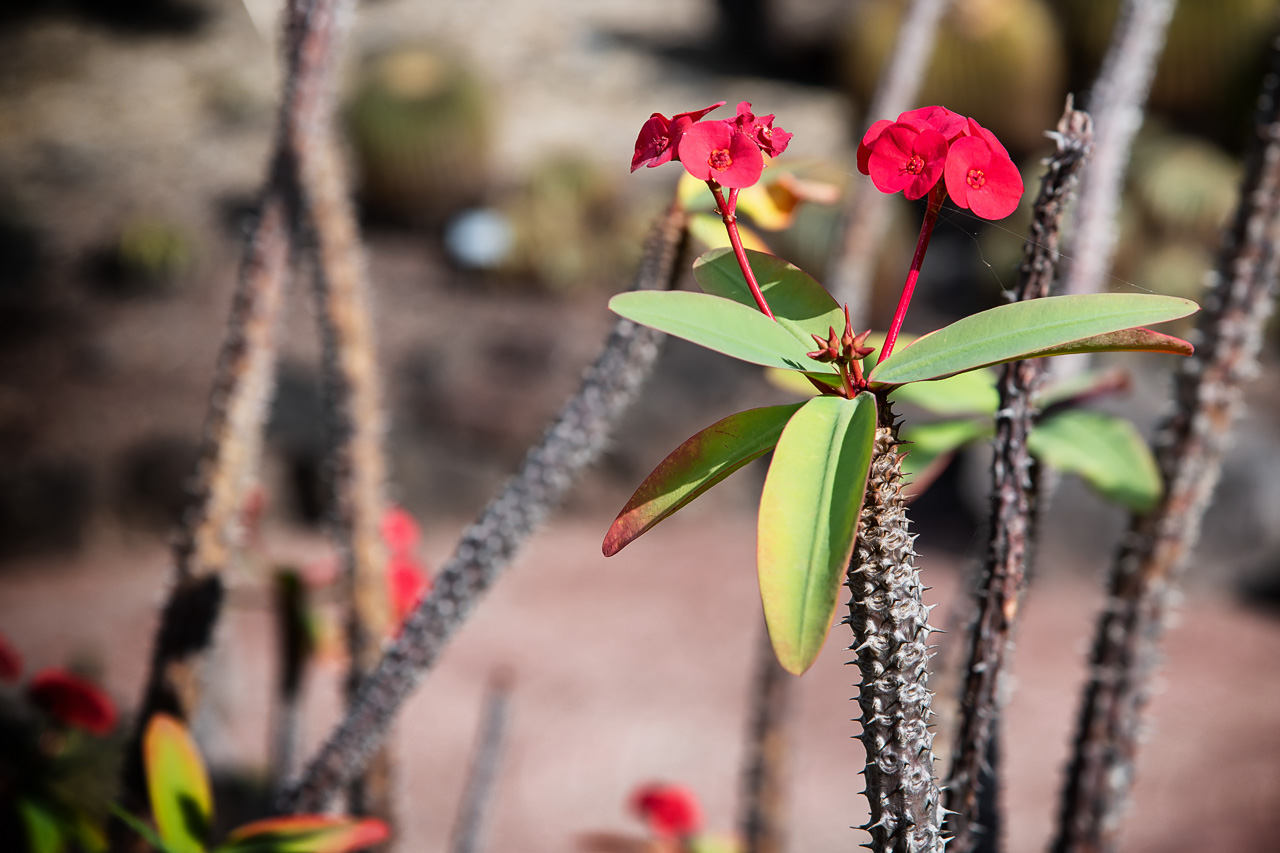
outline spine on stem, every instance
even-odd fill
[[[936,853],[942,850],[940,793],[934,774],[931,694],[927,687],[929,648],[928,609],[925,605],[905,504],[899,440],[890,413],[877,432],[857,542],[846,581],[851,593],[849,618],[861,680],[858,701],[861,709],[862,741],[866,752],[865,789],[871,816],[864,828],[871,834],[870,849],[879,853]]]

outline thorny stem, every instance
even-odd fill
[[[1096,140],[1092,161],[1082,178],[1081,191],[1075,214],[1075,235],[1067,253],[1072,259],[1068,266],[1063,289],[1067,294],[1098,292],[1111,265],[1117,230],[1115,220],[1132,141],[1143,121],[1143,111],[1176,0],[1127,0],[1122,4],[1103,65],[1086,103],[1094,123]]]
[[[530,450],[517,474],[506,484],[464,534],[453,557],[436,576],[432,590],[405,622],[401,635],[388,646],[377,666],[361,685],[349,709],[296,784],[276,803],[283,813],[317,812],[358,772],[383,739],[392,720],[413,689],[432,668],[446,643],[481,597],[497,580],[525,540],[561,499],[578,473],[598,456],[618,418],[635,397],[658,355],[662,334],[620,319],[594,364],[587,370],[580,387],[544,434],[540,443]],[[673,284],[685,241],[685,213],[675,204],[654,226],[636,281],[637,289],[669,289]]]
[[[1044,359],[1027,359],[1006,364],[997,383],[1001,401],[996,417],[990,533],[977,599],[978,614],[970,630],[966,665],[945,804],[947,809],[948,851],[970,852],[983,843],[990,850],[999,849],[999,838],[992,838],[995,827],[978,825],[983,782],[993,787],[1001,772],[991,756],[1000,754],[996,743],[1003,671],[1012,651],[1013,632],[1028,574],[1034,542],[1039,486],[1038,469],[1027,448],[1027,438],[1038,416],[1032,399],[1045,370]],[[1017,301],[1048,296],[1055,278],[1060,224],[1082,164],[1088,155],[1092,132],[1088,115],[1074,110],[1069,97],[1065,112],[1053,135],[1058,150],[1047,162],[1015,291]]]
[[[930,193],[917,244],[896,310],[883,347],[877,360],[877,364],[884,361],[892,352],[905,318],[936,221],[946,196],[945,186],[940,180]]]
[[[761,311],[772,320],[776,320],[764,297],[746,256],[739,232],[736,219],[736,204],[738,189],[732,189],[727,203],[720,185],[712,181],[707,181],[715,198],[724,223],[737,261],[754,298]]]
[[[1053,850],[1057,853],[1091,853],[1114,850],[1132,783],[1144,712],[1157,664],[1163,628],[1221,468],[1232,426],[1242,406],[1242,385],[1255,374],[1266,321],[1273,311],[1280,260],[1280,41],[1272,46],[1270,71],[1265,77],[1235,220],[1226,234],[1200,321],[1196,355],[1182,363],[1175,381],[1175,409],[1157,433],[1157,459],[1165,484],[1165,495],[1154,512],[1134,517],[1110,570],[1108,603],[1097,624],[1090,660],[1090,679],[1084,695]]]

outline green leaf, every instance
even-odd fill
[[[369,818],[362,819],[319,815],[296,815],[261,820],[239,827],[228,836],[227,842],[217,848],[216,853],[346,853],[368,847],[386,840],[390,834],[387,825],[380,820]]]
[[[902,430],[900,437],[907,445],[902,467],[905,475],[910,479],[913,493],[917,494],[941,472],[942,462],[961,447],[992,433],[991,424],[970,420],[956,420],[908,426]],[[936,465],[939,470],[932,470]]]
[[[797,403],[749,410],[732,415],[702,430],[684,442],[663,460],[640,485],[614,521],[605,537],[602,550],[605,556],[612,556],[655,525],[677,511],[745,465],[773,448],[787,421],[803,404]]]
[[[816,397],[806,402],[783,429],[765,482],[759,509],[757,558],[760,587],[765,616],[773,646],[781,665],[794,674],[805,672],[820,652],[836,609],[839,589],[853,550],[857,522],[869,469],[876,426],[875,398],[865,392],[853,400],[830,396]]]
[[[609,308],[623,317],[744,361],[769,367],[807,371],[819,370],[822,366],[805,354],[811,349],[780,324],[770,320],[755,307],[748,307],[728,299],[704,293],[637,291],[617,295],[610,300]]]
[[[816,347],[810,334],[817,334],[825,339],[833,326],[838,334],[845,328],[843,311],[832,296],[813,278],[795,266],[775,256],[748,250],[746,254],[762,293],[779,323],[792,332],[809,352]],[[732,300],[755,310],[759,310],[731,249],[710,250],[695,262],[693,268],[694,277],[703,292]]]
[[[57,815],[32,798],[22,797],[17,799],[16,805],[27,842],[28,853],[61,853],[65,846],[65,838]]]
[[[968,370],[1018,359],[1070,352],[1156,348],[1155,334],[1135,327],[1177,319],[1198,310],[1198,306],[1189,300],[1152,294],[1087,294],[1050,297],[1009,304],[966,317],[899,349],[873,369],[868,378],[878,385],[895,385],[947,377]],[[1169,336],[1159,335],[1161,349],[1173,346]],[[1133,330],[1130,334],[1113,334]]]
[[[912,404],[938,415],[949,416],[980,415],[993,415],[999,406],[999,395],[995,387],[996,376],[992,370],[975,370],[958,374],[945,379],[906,384],[895,388],[890,395],[891,401]]]
[[[152,812],[160,837],[167,849],[173,853],[201,853],[206,849],[212,812],[212,799],[210,785],[199,751],[185,726],[173,716],[157,713],[149,720],[143,737],[143,753]]]
[[[1146,442],[1129,421],[1094,411],[1074,409],[1049,417],[1037,424],[1028,437],[1028,448],[1038,459],[1062,472],[1077,474],[1105,497],[1141,513],[1154,509],[1162,494],[1163,486],[1156,462]]]
[[[111,804],[111,812],[124,823],[132,829],[150,845],[162,853],[172,853],[149,824],[126,811],[117,804]]]

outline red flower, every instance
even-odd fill
[[[112,702],[99,688],[85,680],[59,669],[46,669],[35,675],[28,684],[27,693],[32,703],[63,724],[82,728],[95,735],[105,735],[114,728],[117,720],[117,712]]]
[[[677,155],[679,143],[686,130],[708,113],[727,103],[722,101],[703,109],[677,114],[670,120],[658,113],[654,113],[644,124],[636,141],[631,168],[632,173],[642,166],[655,167],[667,162]]]
[[[13,682],[20,676],[22,668],[21,656],[12,646],[4,635],[0,633],[0,681]]]
[[[947,191],[957,206],[970,209],[978,216],[992,220],[1004,218],[1016,209],[1023,193],[1024,187],[1020,174],[1005,150],[991,133],[970,120],[971,135],[956,141],[952,146],[946,161],[945,178]]]
[[[776,157],[784,152],[793,135],[780,128],[773,128],[774,114],[756,118],[752,113],[750,101],[738,103],[734,125],[756,143],[759,148],[771,157]]]
[[[381,531],[383,538],[391,552],[396,553],[407,551],[415,548],[420,538],[419,527],[413,517],[401,507],[392,507],[385,512],[381,524]]]
[[[412,555],[405,553],[396,553],[391,557],[388,567],[388,581],[395,622],[398,626],[412,612],[431,587],[431,579],[421,564]]]
[[[898,116],[897,122],[911,124],[923,130],[927,128],[935,130],[942,134],[950,143],[969,132],[965,117],[941,106],[928,106],[905,112]]]
[[[857,151],[857,163],[859,171],[865,175],[870,175],[868,163],[871,152],[871,148],[884,130],[894,124],[891,120],[884,119],[873,123],[864,136]]]
[[[639,788],[633,793],[630,804],[632,811],[645,820],[651,833],[658,838],[683,838],[698,832],[702,824],[701,810],[695,795],[685,787],[662,783],[653,783]]]
[[[712,181],[731,189],[740,189],[753,185],[758,181],[763,169],[763,156],[756,143],[729,121],[709,121],[697,123],[685,131],[679,143],[679,159],[691,175],[703,181]]]
[[[898,122],[884,128],[872,144],[867,163],[868,173],[879,190],[886,193],[895,193],[901,189],[908,200],[915,200],[929,193],[941,176],[947,155],[947,140],[940,132],[927,128],[922,130],[911,124]]]

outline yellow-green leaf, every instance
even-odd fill
[[[830,396],[816,397],[806,402],[782,430],[761,496],[758,526],[757,565],[765,617],[775,652],[782,666],[796,675],[806,671],[820,652],[837,605],[839,589],[852,553],[876,429],[876,408],[873,396],[865,392],[853,400]]]
[[[380,820],[369,818],[364,819],[321,815],[296,815],[264,819],[239,827],[228,836],[227,842],[219,847],[215,853],[347,853],[377,844],[387,839],[390,834],[387,825]]]
[[[159,712],[151,718],[144,733],[143,749],[148,788],[153,815],[160,838],[171,853],[202,853],[207,846],[212,812],[212,798],[209,780],[199,752],[187,729],[176,718]]]

